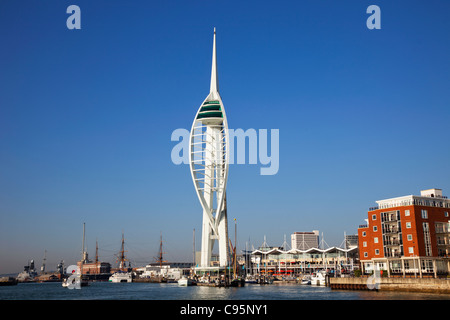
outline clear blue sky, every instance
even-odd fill
[[[230,168],[227,193],[230,234],[234,239],[233,218],[237,218],[239,247],[244,248],[246,240],[258,247],[266,234],[269,245],[279,245],[295,231],[320,230],[329,245],[340,245],[344,232],[355,233],[375,200],[411,194],[419,194],[420,190],[435,187],[450,195],[450,21],[450,2],[446,0],[418,1],[353,0],[255,1],[23,1],[3,0],[0,8],[0,273],[20,272],[29,259],[35,259],[39,267],[46,249],[49,269],[54,269],[61,258],[70,265],[80,258],[82,223],[86,222],[88,252],[92,258],[98,238],[101,259],[113,263],[124,231],[130,259],[139,264],[152,262],[158,251],[159,237],[162,232],[167,261],[192,261],[192,232],[196,228],[196,243],[199,250],[202,214],[187,165],[174,165],[169,155],[175,143],[170,140],[172,131],[178,128],[190,129],[195,112],[209,91],[212,33],[216,26],[220,89],[230,128],[280,129],[280,169],[276,176],[260,176],[260,165],[235,165]],[[371,3],[381,7],[381,31],[366,28],[367,8]],[[81,30],[68,30],[66,9],[71,3],[81,7]]]

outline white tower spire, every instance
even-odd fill
[[[228,158],[229,138],[227,121],[223,104],[218,89],[218,82],[216,52],[216,36],[214,31],[213,51],[210,92],[199,108],[195,117],[190,134],[190,149],[189,158],[191,174],[198,197],[203,209],[203,217],[201,251],[201,258],[199,264],[200,269],[210,268],[212,250],[216,239],[219,244],[219,261],[222,268],[227,267],[229,254],[228,249],[228,235],[226,193],[226,186],[229,162]]]
[[[216,48],[216,28],[214,28],[213,46],[212,61],[211,77],[210,88],[210,93],[212,94],[217,93],[218,95],[219,91],[219,87],[218,78],[217,67]]]

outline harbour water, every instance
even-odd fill
[[[0,287],[0,300],[450,300],[450,295],[443,294],[401,292],[367,291],[332,290],[328,287],[318,287],[306,285],[290,284],[280,284],[268,285],[250,284],[240,288],[231,287],[227,288],[198,286],[181,287],[176,283],[126,283],[92,282],[89,286],[78,289],[63,288],[60,283],[20,283],[14,286]]]

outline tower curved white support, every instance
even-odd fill
[[[210,267],[212,250],[216,239],[219,244],[219,260],[221,268],[228,265],[228,234],[226,200],[226,188],[229,164],[229,135],[226,114],[218,89],[217,63],[216,56],[216,33],[214,28],[213,50],[210,92],[199,108],[194,119],[190,134],[190,150],[189,157],[190,169],[196,191],[203,209],[203,216],[202,235],[200,267],[205,268]]]

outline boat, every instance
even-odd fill
[[[247,275],[245,279],[245,283],[250,284],[254,284],[258,283],[257,279],[253,276],[251,275]]]
[[[132,282],[132,273],[128,272],[124,272],[118,271],[120,272],[116,272],[109,277],[109,282],[117,283]]]
[[[65,279],[64,279],[62,283],[62,287],[68,287],[69,286],[69,282],[67,278]]]
[[[302,277],[301,282],[302,285],[310,285],[311,283],[311,277],[310,275],[306,275]]]
[[[119,269],[109,277],[109,282],[118,283],[127,283],[132,282],[132,278],[131,266],[126,267],[126,261],[128,261],[125,256],[124,234],[122,233],[121,249],[119,255],[117,262],[119,262]]]
[[[258,283],[261,284],[273,284],[274,280],[272,277],[262,277],[261,279],[260,277]]]
[[[325,286],[326,284],[326,271],[322,270],[320,270],[311,276],[311,285],[316,286]]]
[[[184,276],[178,280],[179,287],[180,286],[190,286],[195,285],[195,281],[190,278],[189,278],[185,276]]]
[[[235,287],[244,287],[245,285],[245,280],[242,278],[236,278],[231,281],[230,286]]]
[[[64,279],[62,283],[62,287],[69,288],[76,288],[77,284],[77,281],[79,281],[80,287],[77,288],[84,287],[89,285],[89,282],[81,277],[79,276],[70,277],[72,276],[69,277]]]
[[[34,260],[31,260],[27,266],[24,266],[24,270],[20,273],[17,275],[16,280],[19,282],[34,282],[36,281],[37,273],[34,266]]]

